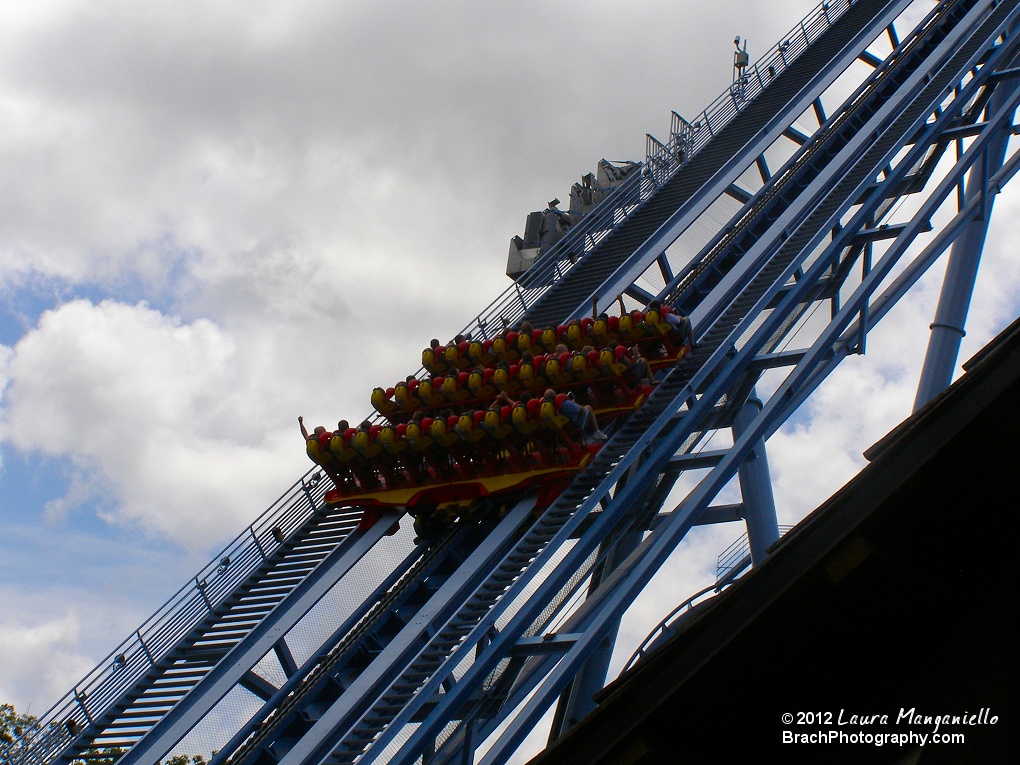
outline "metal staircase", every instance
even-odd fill
[[[752,67],[749,86],[742,89],[739,98],[729,89],[689,123],[675,114],[668,143],[653,142],[642,172],[631,174],[616,190],[551,248],[528,271],[460,332],[471,337],[490,337],[526,318],[536,326],[556,323],[588,312],[592,295],[600,295],[600,308],[609,304],[616,293],[663,253],[675,233],[684,229],[780,136],[789,132],[798,116],[810,107],[843,70],[865,53],[868,45],[897,18],[912,0],[837,0],[820,4]],[[652,238],[651,249],[641,246]]]
[[[397,516],[392,513],[367,531],[355,531],[360,512],[331,510],[321,503],[327,482],[311,471],[44,717],[37,731],[12,750],[11,763],[67,763],[94,760],[103,749],[126,749],[119,762],[151,765],[175,750],[198,725],[227,726],[215,712],[228,695],[243,689],[252,711],[216,733],[214,764],[457,762],[504,725],[482,762],[504,762],[680,540],[699,520],[757,442],[774,432],[843,357],[863,350],[866,334],[987,201],[968,196],[958,213],[910,264],[901,261],[907,248],[995,138],[1009,132],[1020,93],[1016,78],[1018,0],[944,0],[860,83],[858,88],[776,171],[762,174],[762,186],[697,254],[674,273],[665,254],[670,245],[819,99],[821,93],[893,23],[907,1],[825,2],[753,69],[748,80],[690,123],[676,118],[672,137],[633,175],[465,330],[486,337],[525,317],[538,327],[585,314],[595,294],[601,307],[619,292],[650,299],[637,280],[649,267],[662,270],[661,296],[693,316],[699,347],[664,376],[641,409],[618,425],[591,463],[543,513],[535,510],[533,497],[518,498],[512,507],[485,506],[431,546],[412,544],[405,533],[387,537]],[[710,456],[695,454],[709,433],[729,426],[763,371],[786,369],[789,374],[733,446]],[[337,624],[321,618],[312,625],[318,648],[297,658],[289,639],[324,597],[340,589],[357,603]],[[584,603],[569,615],[561,610],[630,530],[645,536],[615,570],[606,569]],[[812,307],[830,302],[828,322],[803,348],[784,350]],[[671,510],[662,511],[678,476],[692,466],[710,466],[710,474]],[[956,145],[956,166],[931,190],[927,184],[937,158]],[[1015,154],[1002,168],[990,167],[986,194],[1008,181],[1020,162]],[[906,193],[927,194],[907,222],[891,220]],[[263,669],[268,660],[285,680],[273,680]],[[889,243],[883,255],[873,253],[875,242]]]
[[[518,504],[501,523],[495,508],[484,505],[479,511],[481,518],[479,523],[457,523],[417,561],[355,625],[346,625],[335,633],[341,639],[294,675],[288,686],[281,689],[282,701],[265,720],[253,719],[212,763],[225,762],[229,753],[231,761],[275,761],[290,749],[325,710],[343,696],[350,699],[352,687],[382,651],[407,643],[412,646],[420,643],[420,624],[425,612],[443,597],[442,589],[454,587],[448,581],[461,567],[479,577],[492,556],[504,550],[531,509],[531,501]]]
[[[829,26],[803,24],[805,39],[813,25],[818,29],[800,57],[792,57],[791,45],[776,50],[788,63],[773,76],[765,74],[779,62],[758,64],[754,82],[768,84],[754,97],[745,91],[738,106],[731,92],[723,101],[728,122],[706,115],[686,130],[705,135],[704,146],[681,134],[672,140],[672,155],[682,154],[681,145],[693,154],[682,163],[674,163],[671,176],[657,169],[658,186],[641,207],[612,231],[586,259],[584,269],[572,269],[527,309],[526,316],[535,326],[552,325],[587,312],[589,295],[600,295],[606,305],[648,262],[661,254],[672,240],[668,232],[706,207],[724,188],[728,187],[761,150],[764,134],[779,134],[805,110],[832,76],[828,68],[834,61],[854,60],[869,40],[861,31],[877,24],[884,28],[906,4],[869,0],[852,4]],[[837,3],[822,11],[835,12]],[[799,39],[794,33],[786,41]],[[662,167],[661,158],[654,167]]]

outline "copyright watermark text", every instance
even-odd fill
[[[968,711],[933,714],[915,707],[901,707],[896,713],[856,712],[850,710],[785,712],[782,716],[782,744],[851,744],[877,746],[922,746],[934,744],[964,744],[966,735],[963,729],[981,726],[995,726],[1000,718],[988,708],[982,708],[975,712]]]

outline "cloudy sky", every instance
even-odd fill
[[[129,2],[121,0],[13,0],[0,6],[0,515],[0,700],[40,714],[307,468],[295,415],[326,423],[367,414],[369,391],[413,371],[430,336],[449,337],[504,289],[507,241],[523,230],[524,218],[605,158],[641,160],[646,132],[666,137],[671,109],[694,115],[729,84],[733,36],[748,36],[753,61],[815,5],[807,0],[683,2],[657,0],[485,3],[464,0]],[[769,445],[782,523],[802,517],[864,464],[859,452],[908,414],[938,285],[930,280],[878,330],[865,359],[854,358]],[[966,358],[1018,314],[1020,288],[1009,259],[1020,195],[1003,193],[962,356]],[[670,565],[694,590],[713,579],[715,556],[741,532],[732,526],[693,537]],[[638,640],[684,593],[640,600],[626,640]]]

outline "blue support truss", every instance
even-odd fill
[[[366,531],[356,530],[359,513],[323,506],[325,480],[312,470],[60,702],[7,755],[10,765],[86,762],[103,750],[123,750],[119,762],[148,765],[187,748],[197,730],[216,741],[214,765],[471,762],[488,738],[481,763],[504,763],[575,678],[583,691],[569,702],[562,720],[582,713],[605,672],[615,630],[630,605],[695,524],[747,519],[751,554],[757,563],[777,536],[764,445],[847,355],[864,353],[868,334],[946,249],[959,241],[975,268],[994,195],[1016,174],[1020,153],[1008,146],[1020,97],[1018,0],[942,0],[912,31],[895,27],[909,0],[836,0],[822,4],[702,114],[688,121],[674,114],[668,142],[650,141],[647,161],[463,331],[475,338],[489,337],[526,318],[539,327],[607,307],[620,294],[640,303],[659,297],[692,317],[699,347],[678,366],[663,374],[642,408],[618,423],[591,463],[551,505],[540,511],[533,496],[516,496],[505,507],[492,500],[431,545],[417,544],[405,530],[393,534],[396,512]],[[961,333],[972,282],[951,267],[945,290],[952,293],[954,333]],[[829,89],[852,65],[863,70],[850,97],[833,103]],[[355,603],[336,619],[323,618],[320,605],[340,592]],[[717,505],[722,489],[738,475],[744,498],[739,505]],[[707,472],[686,495],[674,489],[679,476],[696,468]],[[732,447],[703,451],[711,433],[732,429]],[[222,713],[226,699],[240,695],[248,706],[242,720]],[[709,218],[726,220],[706,242],[692,233]],[[892,43],[892,53],[876,54],[878,40]],[[956,200],[956,214],[935,216]],[[969,172],[967,194],[954,196]]]
[[[952,247],[937,312],[931,327],[931,339],[922,370],[915,403],[916,411],[948,386],[951,382],[961,342],[965,334],[965,323],[989,224],[996,190],[988,185],[989,177],[1002,167],[1009,139],[1013,132],[1012,119],[1007,119],[997,126],[997,132],[981,159],[972,166],[967,180],[966,195],[978,198],[979,206],[976,214]],[[1007,88],[1000,88],[990,97],[988,111],[997,113],[1009,97]]]

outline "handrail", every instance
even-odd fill
[[[740,566],[742,561],[750,554],[750,546],[748,534],[745,532],[731,543],[725,550],[718,555],[716,572],[717,582],[722,581],[728,576],[730,571]],[[793,527],[789,525],[779,525],[778,530],[780,538]]]
[[[885,61],[885,65],[877,68],[844,103],[840,112],[832,116],[786,163],[740,213],[737,219],[718,234],[699,256],[690,261],[665,287],[661,293],[663,301],[671,304],[678,300],[695,282],[744,232],[748,224],[781,194],[784,186],[807,166],[822,148],[826,140],[837,133],[860,105],[888,79],[893,71],[890,62],[904,59],[920,42],[945,10],[954,0],[942,0]]]
[[[759,95],[828,28],[844,15],[857,0],[827,0],[820,4],[748,70],[741,82],[730,86],[690,123],[675,112],[671,113],[670,139],[665,145],[646,133],[646,160],[588,214],[567,231],[563,237],[541,254],[533,266],[457,333],[473,339],[488,339],[519,323],[529,308],[535,304],[550,287],[581,261],[606,237],[621,225],[692,157]],[[377,423],[382,416],[373,411],[368,417]],[[426,371],[420,366],[414,376],[422,376]],[[739,97],[734,94],[735,86],[740,92]]]
[[[748,536],[745,532],[731,543],[726,549],[717,556],[716,576],[718,581],[724,574],[728,573],[742,560],[747,557],[750,549]]]
[[[692,157],[754,100],[858,0],[827,0],[821,3],[748,70],[741,81],[729,87],[691,122],[673,112],[670,139],[664,145],[647,135],[647,159],[588,215],[568,230],[562,238],[540,255],[536,263],[461,330],[460,334],[477,339],[487,339],[518,323],[528,309],[557,281],[586,257],[598,243],[623,223]]]
[[[713,596],[721,589],[718,583],[714,583],[692,595],[676,607],[654,627],[642,642],[621,670],[621,674],[625,673],[638,663],[649,651],[671,628],[676,618],[694,607],[695,603],[711,592]]]
[[[257,519],[229,543],[184,586],[172,596],[47,711],[41,715],[35,725],[10,746],[4,760],[11,765],[41,764],[69,743],[77,731],[104,715],[138,679],[163,660],[195,626],[233,594],[237,586],[278,549],[292,532],[303,524],[318,508],[328,484],[313,468],[304,474]]]
[[[650,151],[646,160],[646,167],[653,168],[651,175],[658,185],[664,183],[685,162],[697,153],[741,111],[756,98],[858,0],[827,0],[814,9],[777,44],[767,52],[734,83],[691,121],[684,120],[674,113],[670,140],[664,144],[649,144]]]
[[[286,536],[312,516],[325,491],[325,482],[315,479],[312,469],[305,473],[264,512],[125,640],[44,714],[29,733],[10,746],[4,758],[11,765],[45,762],[47,756],[63,747],[74,735],[65,723],[72,719],[78,727],[100,717],[144,674],[161,660],[209,613],[231,595],[239,584],[279,548]],[[858,0],[827,0],[815,8],[785,39],[766,54],[736,86],[732,86],[689,123],[674,113],[670,141],[652,147],[656,150],[587,216],[569,230],[564,237],[542,254],[536,264],[473,319],[459,334],[486,339],[517,323],[534,303],[557,281],[595,249],[596,245],[624,222],[668,179],[760,93]]]
[[[710,593],[714,596],[730,585],[746,570],[751,566],[748,538],[745,532],[726,548],[717,558],[717,578],[715,582],[692,595],[669,612],[649,633],[632,655],[620,672],[626,672],[639,662],[662,637],[673,630],[679,617],[703,602],[703,598]],[[790,530],[793,526],[779,525],[780,537]]]

